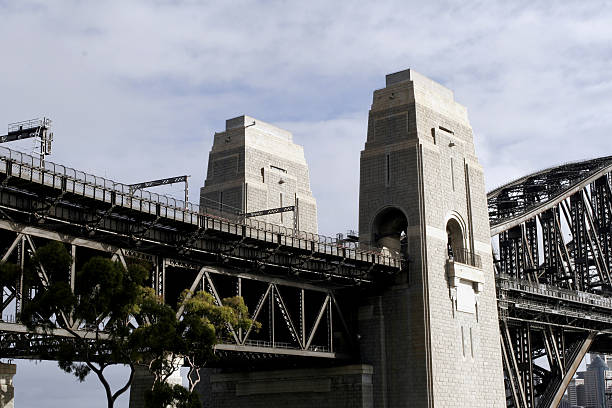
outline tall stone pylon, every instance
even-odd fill
[[[394,256],[406,256],[409,264],[392,286],[368,298],[359,311],[360,342],[363,363],[374,365],[373,382],[374,408],[420,407],[506,407],[487,205],[483,170],[477,159],[466,108],[456,102],[452,91],[412,70],[406,70],[386,76],[386,87],[375,91],[369,117],[367,141],[361,155],[359,228],[361,243],[382,247],[384,251]]]
[[[293,206],[295,211],[266,215],[260,215],[251,219],[257,221],[262,221],[310,233],[317,233],[318,228],[316,201],[310,188],[309,171],[302,146],[294,143],[292,134],[288,131],[254,118],[243,115],[226,121],[226,131],[215,133],[213,145],[209,155],[208,168],[205,184],[200,191],[200,206],[202,210],[209,213],[219,210],[252,213],[270,209]]]

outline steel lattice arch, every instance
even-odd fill
[[[488,194],[492,241],[495,259],[501,337],[508,405],[512,407],[556,407],[583,357],[589,351],[608,352],[612,350],[612,282],[610,273],[612,266],[612,156],[556,166],[528,175],[494,190]]]

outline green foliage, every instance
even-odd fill
[[[98,257],[93,257],[86,262],[81,270],[77,272],[75,292],[78,296],[78,302],[75,308],[75,317],[91,324],[99,324],[101,317],[108,319],[111,327],[107,324],[106,330],[112,329],[118,331],[111,334],[126,335],[124,331],[126,320],[139,311],[139,305],[143,290],[142,285],[146,279],[147,271],[142,265],[131,265],[126,269],[118,262],[114,262],[106,258]]]
[[[66,347],[66,345],[62,345],[59,353],[54,357],[58,359],[58,366],[64,371],[69,374],[73,374],[80,381],[78,382],[83,382],[87,376],[92,370],[87,364],[81,363],[76,363],[72,361],[72,357],[69,356],[73,352],[72,347]]]
[[[229,325],[235,330],[241,329],[246,330],[253,325],[256,330],[260,327],[260,323],[255,323],[248,316],[248,310],[242,297],[232,297],[223,299],[221,306],[217,305],[213,296],[207,292],[201,291],[193,294],[186,290],[181,297],[181,303],[184,307],[182,319],[179,324],[179,335],[186,344],[182,354],[190,357],[196,366],[200,366],[213,357],[213,346],[220,340],[230,335]]]
[[[48,279],[48,285],[46,289],[38,291],[34,299],[24,305],[20,318],[31,329],[35,327],[52,328],[54,325],[48,323],[53,316],[58,315],[60,311],[68,314],[72,313],[76,302],[76,298],[71,290],[69,282],[69,273],[71,262],[71,257],[66,248],[61,242],[53,241],[38,249],[32,260],[28,265],[26,275],[31,275],[35,273],[32,269],[34,265],[42,265],[45,273]]]
[[[49,279],[52,283],[68,282],[69,278],[69,273],[72,260],[71,256],[63,243],[55,241],[52,241],[37,250],[33,257],[34,264],[42,264]]]
[[[94,257],[88,260],[76,274],[74,294],[70,287],[69,272],[72,260],[65,246],[58,242],[52,242],[38,249],[32,263],[35,267],[42,266],[48,278],[47,288],[38,292],[35,298],[26,304],[21,318],[30,328],[39,327],[53,328],[54,322],[75,335],[73,340],[54,345],[48,357],[56,359],[61,369],[74,375],[81,381],[93,371],[104,385],[110,408],[116,398],[128,388],[136,364],[147,364],[155,379],[151,391],[147,396],[147,406],[151,408],[172,406],[178,408],[201,407],[197,397],[193,391],[199,369],[214,357],[213,345],[232,335],[230,329],[259,330],[260,324],[249,318],[247,307],[241,297],[225,298],[219,306],[213,296],[203,291],[193,293],[185,290],[178,302],[184,313],[177,319],[177,312],[162,302],[152,289],[143,287],[150,270],[150,265],[132,264],[126,269],[122,264],[103,257]],[[106,367],[114,364],[127,364],[132,370],[127,384],[113,394],[103,372]],[[183,358],[190,367],[190,389],[169,385],[164,381],[183,364]],[[14,280],[20,270],[13,265],[0,265],[1,279]],[[86,337],[77,334],[76,327],[92,334]],[[66,322],[60,317],[65,316]]]
[[[170,370],[169,375],[173,370],[172,368],[165,366],[165,357],[178,349],[182,340],[178,337],[177,330],[178,322],[174,310],[159,299],[151,288],[142,289],[142,295],[140,299],[138,315],[139,326],[134,329],[130,337],[130,346],[138,349],[146,358],[151,360],[148,368],[154,373],[158,373],[166,370]]]
[[[91,371],[97,375],[105,389],[110,408],[118,396],[127,390],[131,381],[135,364],[141,362],[144,356],[140,346],[131,340],[132,327],[128,324],[135,314],[139,312],[147,270],[143,265],[131,265],[126,269],[119,263],[103,257],[94,257],[88,260],[77,273],[74,294],[70,286],[69,272],[72,262],[71,256],[65,246],[58,242],[51,242],[37,250],[31,263],[34,268],[42,268],[48,279],[48,284],[44,290],[38,291],[36,296],[24,306],[21,319],[31,328],[55,329],[57,325],[72,333],[74,337],[62,342],[52,343],[47,357],[56,359],[61,369],[76,376],[82,382]],[[131,368],[130,378],[125,386],[113,393],[104,376],[104,368],[114,364],[125,364]],[[83,336],[82,332],[88,332],[88,336]]]

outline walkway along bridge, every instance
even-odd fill
[[[38,281],[33,285],[24,285],[23,268],[37,248],[52,240],[63,242],[71,248],[73,261],[70,278],[74,286],[75,272],[87,258],[96,255],[110,256],[126,265],[136,259],[148,261],[152,267],[150,284],[166,302],[174,303],[183,289],[207,289],[217,299],[238,294],[243,296],[255,319],[264,325],[259,333],[236,331],[217,348],[219,366],[256,366],[261,363],[278,365],[321,364],[333,365],[335,361],[357,359],[358,336],[355,331],[357,295],[384,285],[409,263],[356,244],[247,219],[235,219],[198,206],[144,190],[134,191],[129,186],[48,162],[0,146],[0,259],[22,265],[22,276],[12,285],[3,286],[0,332],[0,358],[37,358],[42,334],[29,332],[17,319],[24,304],[49,283],[43,267],[38,267]],[[583,357],[589,351],[612,352],[612,156],[598,159],[573,163],[534,173],[492,191],[488,196],[492,240],[496,261],[497,292],[508,407],[555,407]],[[57,317],[55,337],[69,336],[61,327],[84,330],[66,317]]]

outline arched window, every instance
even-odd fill
[[[461,226],[457,220],[452,217],[448,222],[446,226],[446,230],[448,239],[447,247],[448,255],[450,259],[454,259],[461,256],[464,249],[464,239],[462,230]]]
[[[407,220],[405,215],[400,209],[393,207],[388,207],[379,212],[374,219],[372,227],[373,237],[373,241],[377,246],[382,248],[386,252],[393,256],[406,255],[407,239],[406,230],[407,232]]]

